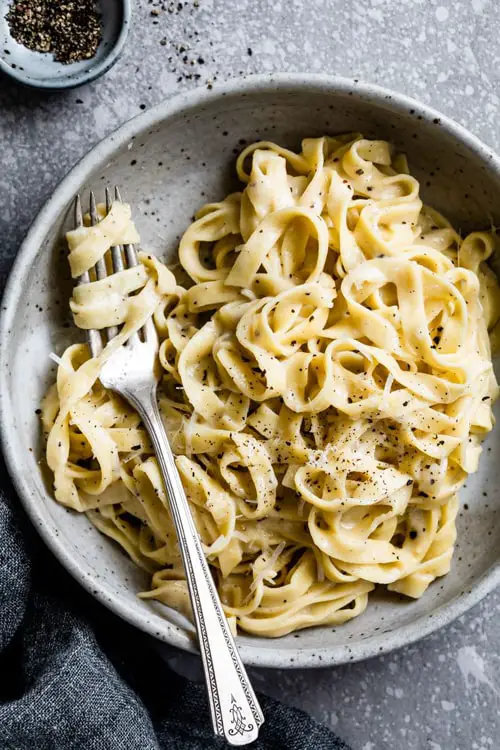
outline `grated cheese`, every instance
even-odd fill
[[[277,571],[274,568],[281,554],[286,546],[286,542],[280,542],[276,547],[268,561],[263,565],[262,569],[258,571],[250,587],[250,591],[253,592],[259,584],[265,580],[272,580],[277,575]]]

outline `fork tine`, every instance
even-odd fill
[[[75,199],[74,212],[74,222],[77,228],[83,226],[83,215],[80,195],[78,194]]]
[[[99,223],[99,219],[95,198],[93,191],[90,191],[90,216],[92,227]],[[105,259],[103,257],[97,261],[95,265],[96,275],[97,279],[104,279],[107,275],[107,271]]]
[[[124,269],[124,266],[122,254],[122,246],[114,246],[111,248],[112,260],[113,268],[114,272],[118,272]],[[113,202],[110,189],[106,188],[105,192],[106,200],[106,211],[108,214],[111,210]]]
[[[90,209],[89,211],[92,227],[99,223],[100,219],[97,209],[94,192],[91,190],[89,198]],[[99,280],[106,278],[108,274],[105,257],[105,256],[97,261],[95,265],[96,278]],[[112,339],[118,332],[118,328],[115,326],[111,326],[106,329],[105,333],[107,340]]]
[[[94,226],[97,222],[97,210],[95,198],[95,195],[93,191],[90,191],[89,198],[90,216],[92,224]]]
[[[98,331],[94,329],[88,329],[86,332],[87,341],[92,358],[98,356],[102,349],[102,342],[101,337]],[[83,215],[80,194],[76,196],[74,207],[74,222],[77,228],[83,226]],[[76,281],[77,285],[91,282],[90,281],[90,275],[88,271],[85,271]]]
[[[127,260],[129,266],[138,266],[138,261],[134,245],[130,244],[125,244],[124,249]],[[123,202],[119,190],[115,185],[115,199],[120,202]]]
[[[128,267],[137,266],[138,262],[134,245],[132,244],[124,244],[123,249]],[[141,332],[144,339],[146,340],[148,331],[145,324],[138,332],[131,335],[128,342],[132,344],[135,342],[140,340],[139,331]],[[115,200],[121,203],[123,203],[118,187],[115,185]],[[151,329],[150,334],[151,336]]]
[[[108,274],[105,256],[96,262],[96,275],[97,279],[105,278]],[[90,193],[90,210],[91,220],[93,224],[97,223],[99,220],[95,203],[95,197],[93,192]],[[118,326],[111,326],[106,329],[106,337],[108,341],[118,334]],[[106,213],[109,213],[112,203],[110,200],[109,188],[106,188]],[[111,271],[123,270],[120,268],[115,266],[113,252],[116,248],[112,248],[112,257],[113,263]]]

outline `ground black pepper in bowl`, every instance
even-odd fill
[[[63,3],[58,0],[13,0],[6,17],[11,35],[15,41],[31,50],[44,53],[51,53],[58,62],[69,64],[94,57],[102,37],[100,15],[93,0],[67,0]]]

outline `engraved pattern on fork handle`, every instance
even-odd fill
[[[152,389],[150,384],[139,392],[131,393],[125,389],[121,392],[137,409],[150,435],[160,467],[177,533],[186,575],[206,679],[213,726],[216,734],[224,737],[232,745],[246,745],[255,740],[264,718],[240,657],[237,650],[203,551],[157,405],[155,384]]]

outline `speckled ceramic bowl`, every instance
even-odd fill
[[[311,76],[286,75],[235,80],[211,92],[198,90],[174,98],[132,120],[93,149],[63,181],[35,221],[19,253],[6,293],[0,343],[3,447],[20,499],[49,546],[79,582],[120,616],[159,639],[187,650],[194,650],[193,628],[183,617],[157,603],[138,600],[135,594],[147,585],[144,576],[115,545],[100,535],[82,515],[67,511],[54,502],[39,463],[42,452],[39,422],[35,412],[54,371],[48,352],[59,352],[79,335],[72,327],[65,327],[69,290],[65,252],[60,253],[62,232],[68,224],[67,211],[75,193],[117,184],[132,205],[144,246],[162,256],[173,258],[178,238],[196,210],[205,200],[222,198],[234,185],[234,159],[244,143],[267,138],[297,148],[302,137],[358,130],[370,136],[390,139],[408,154],[412,170],[421,182],[425,200],[443,211],[463,229],[500,224],[500,160],[461,127],[428,108],[402,96],[354,81]],[[243,636],[238,639],[243,659],[249,664],[273,667],[321,666],[365,658],[407,644],[452,621],[494,588],[500,581],[500,525],[497,521],[500,435],[499,428],[489,437],[479,472],[469,480],[461,498],[468,507],[458,518],[458,542],[451,573],[431,586],[419,601],[409,601],[380,592],[372,596],[365,614],[342,627],[311,629],[274,640]]]

